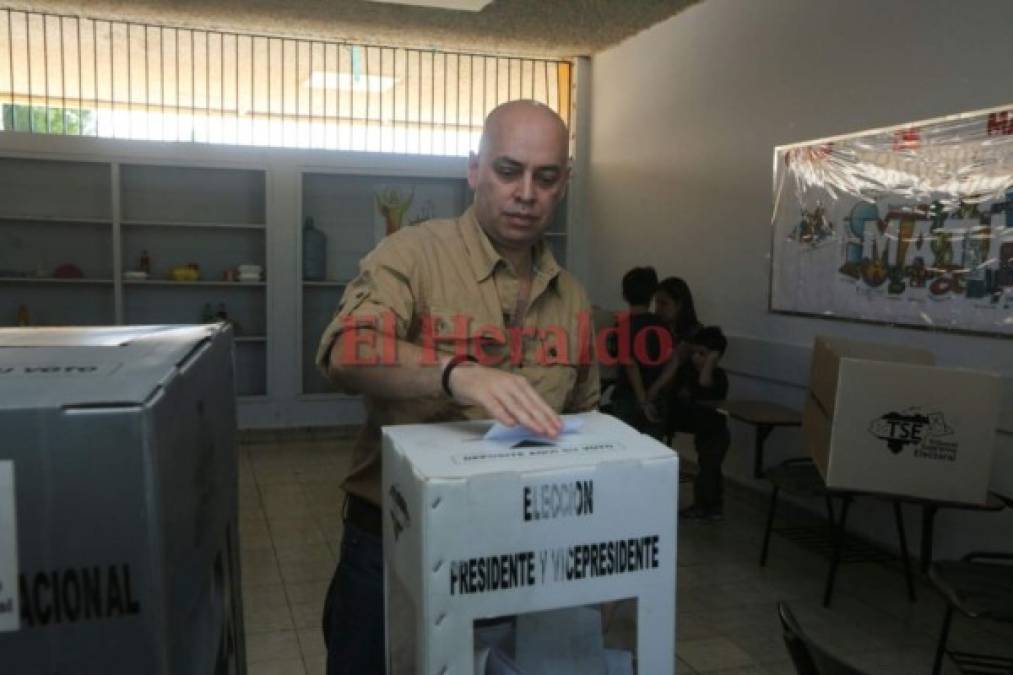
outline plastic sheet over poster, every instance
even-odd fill
[[[888,323],[1013,337],[1013,104],[1004,107],[811,142],[774,148],[774,203],[770,307],[772,311]]]

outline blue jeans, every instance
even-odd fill
[[[385,675],[385,663],[383,568],[382,539],[365,532],[345,520],[340,559],[326,596],[323,618],[324,641],[327,647],[327,675]]]

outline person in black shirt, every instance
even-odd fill
[[[629,343],[619,346],[615,340],[609,347],[609,351],[619,358],[619,369],[615,388],[612,396],[611,413],[638,430],[660,439],[664,431],[664,426],[658,416],[650,412],[647,392],[660,376],[672,346],[666,325],[662,320],[650,311],[650,304],[658,285],[658,277],[653,267],[636,267],[625,273],[622,282],[622,294],[629,306],[629,311],[618,316],[618,333],[629,335]],[[621,323],[625,321],[629,323],[627,332]]]
[[[685,340],[686,348],[678,351],[678,367],[666,369],[648,396],[655,395],[667,385],[666,379],[671,379],[671,394],[667,400],[668,405],[664,415],[668,433],[686,432],[693,433],[698,465],[698,473],[694,482],[694,504],[680,512],[682,517],[718,520],[723,519],[723,480],[721,465],[731,441],[726,417],[708,404],[726,399],[728,389],[728,376],[717,364],[727,348],[727,340],[718,326],[702,327]]]

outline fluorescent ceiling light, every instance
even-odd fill
[[[433,8],[478,12],[493,1],[491,0],[371,0],[374,2],[380,2],[392,4],[412,5]]]
[[[391,76],[369,75],[353,75],[344,72],[322,71],[313,71],[307,81],[310,88],[317,89],[336,89],[344,91],[373,92],[387,91],[395,85],[397,79]]]

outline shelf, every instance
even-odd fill
[[[27,222],[53,223],[78,224],[112,225],[112,221],[108,219],[85,217],[57,216],[22,215],[6,214],[0,213],[0,221]]]
[[[358,400],[363,398],[358,395],[354,395],[337,392],[332,392],[330,393],[305,393],[298,395],[298,399],[304,401],[323,401],[346,400]]]
[[[218,224],[262,224],[266,222],[267,173],[263,169],[133,164],[120,164],[120,213],[124,222],[163,225],[181,224],[202,227]],[[205,219],[198,222],[195,217]]]
[[[332,281],[303,281],[302,283],[304,287],[340,287],[347,286],[351,281],[340,281],[334,280]]]
[[[228,223],[204,222],[178,222],[158,221],[136,220],[122,220],[121,225],[129,227],[135,227],[198,228],[213,229],[262,230],[266,229],[266,225],[262,224]]]
[[[112,285],[114,280],[108,279],[86,278],[59,278],[13,277],[0,277],[0,283],[31,284],[53,284],[76,285]]]
[[[129,286],[145,286],[198,287],[221,287],[240,288],[244,287],[261,288],[266,287],[266,282],[239,282],[217,281],[183,281],[161,280],[156,279],[154,280],[124,280],[124,285]]]

